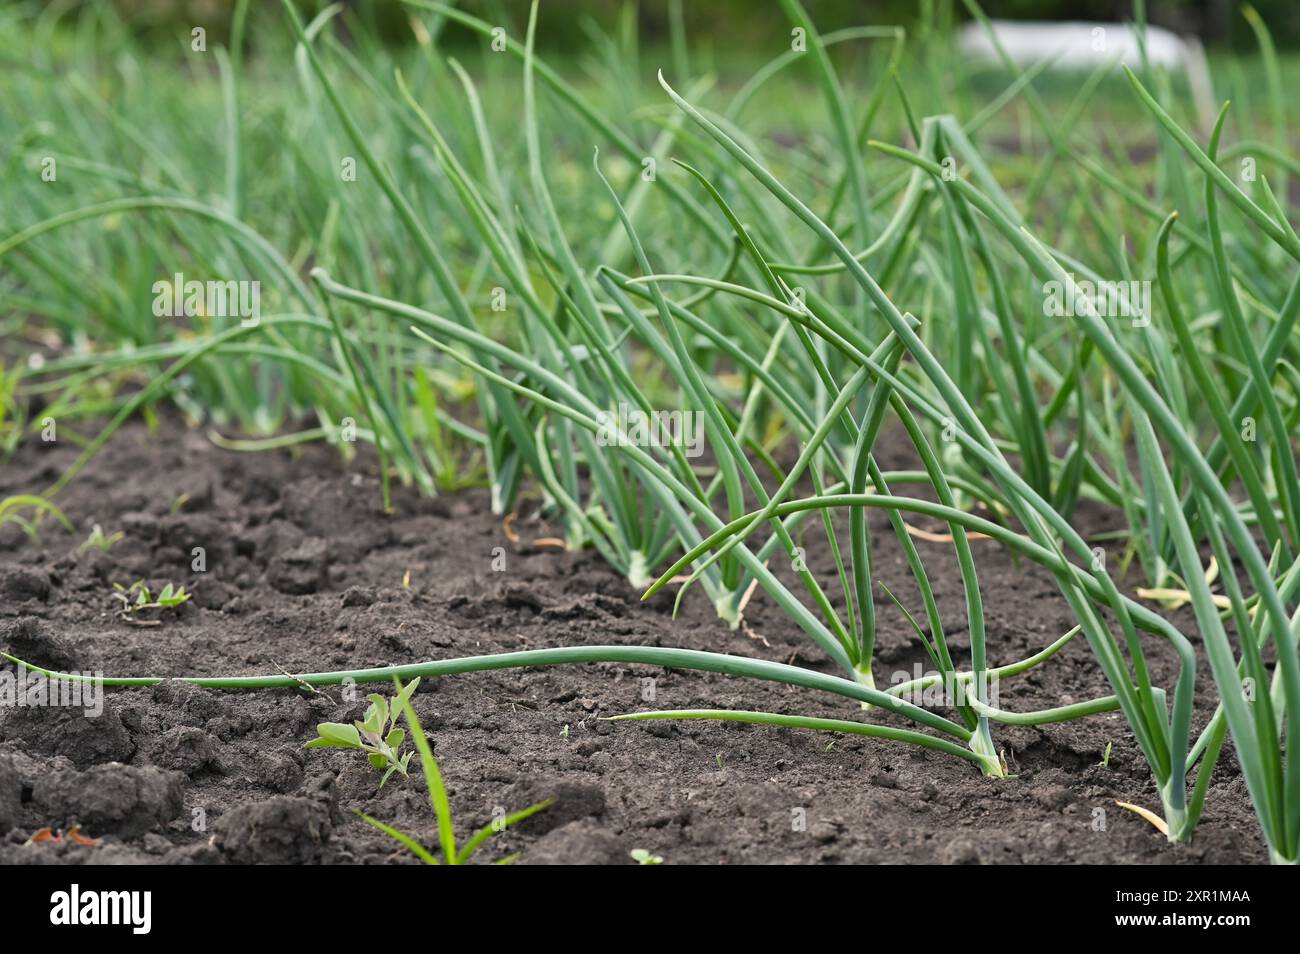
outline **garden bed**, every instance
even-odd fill
[[[747,607],[745,629],[731,630],[699,592],[688,594],[675,621],[668,592],[647,602],[596,555],[531,544],[554,530],[523,515],[507,529],[480,489],[429,499],[399,489],[391,516],[382,512],[375,464],[364,453],[348,468],[326,447],[245,455],[217,449],[200,434],[165,418],[155,434],[138,422],[123,428],[59,500],[78,533],[44,522],[39,544],[11,524],[0,529],[0,648],[40,665],[118,675],[202,675],[321,671],[554,646],[620,644],[708,649],[832,671],[815,647],[760,590]],[[439,759],[461,833],[550,795],[553,807],[493,840],[482,861],[519,850],[522,863],[631,863],[630,850],[647,849],[671,863],[1256,863],[1268,860],[1234,756],[1224,751],[1193,844],[1175,847],[1116,799],[1159,808],[1151,776],[1119,712],[1041,727],[1000,726],[996,736],[1014,778],[986,780],[967,762],[892,742],[757,726],[693,722],[608,723],[602,717],[649,708],[731,708],[859,719],[851,701],[779,684],[639,666],[588,664],[424,679],[413,701]],[[344,690],[216,691],[168,682],[152,688],[107,690],[101,717],[62,707],[0,710],[0,861],[8,863],[411,862],[414,857],[354,816],[354,808],[434,843],[435,824],[418,771],[378,788],[379,774],[354,753],[303,749],[318,722],[361,719],[366,687],[348,703]],[[1069,629],[1075,621],[1046,570],[1016,561],[990,540],[975,541],[993,664],[1030,656]],[[1002,685],[1001,707],[1018,711],[1083,701],[1110,691],[1093,656],[1080,638],[1039,668]],[[0,473],[0,496],[49,484],[73,462],[75,447],[30,441]],[[185,583],[194,599],[149,628],[121,620],[111,585]],[[876,681],[929,664],[895,607],[881,598]],[[962,589],[950,545],[918,542],[963,668]],[[883,512],[870,515],[881,542],[877,575],[907,602],[915,590]],[[913,466],[901,442],[890,434],[875,449],[882,466]],[[1216,698],[1202,662],[1195,725],[1204,725]],[[107,550],[79,547],[95,523],[124,537]],[[30,837],[78,825],[97,845]],[[1153,654],[1153,682],[1171,684],[1173,660]],[[1082,509],[1075,520],[1082,530],[1105,528],[1107,514]],[[814,572],[834,573],[828,554],[808,557]],[[190,571],[195,546],[205,548],[207,572]],[[1190,612],[1178,624],[1196,631]]]

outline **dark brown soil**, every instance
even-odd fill
[[[78,528],[72,536],[47,520],[38,545],[12,525],[0,528],[0,645],[38,664],[116,674],[234,674],[352,668],[527,648],[602,643],[679,646],[827,667],[816,647],[760,592],[747,609],[748,634],[718,621],[701,593],[691,593],[674,622],[669,594],[645,604],[598,556],[526,545],[552,531],[534,519],[516,523],[525,544],[512,546],[480,490],[428,500],[399,490],[393,516],[383,515],[374,464],[345,468],[327,448],[246,456],[216,449],[198,434],[164,422],[161,436],[128,426],[58,499]],[[1017,777],[983,780],[969,763],[897,743],[782,729],[697,722],[611,724],[600,717],[645,708],[642,678],[655,679],[655,708],[721,707],[861,718],[849,701],[785,686],[690,672],[594,664],[424,680],[415,704],[435,745],[463,838],[494,815],[554,795],[554,807],[490,842],[482,861],[518,850],[524,863],[630,863],[629,850],[647,848],[671,863],[1258,863],[1267,858],[1236,763],[1225,753],[1193,846],[1170,846],[1147,822],[1115,805],[1116,798],[1158,808],[1154,785],[1120,714],[1039,728],[996,727],[995,737]],[[166,683],[153,688],[111,690],[97,719],[65,707],[0,709],[0,862],[409,863],[411,856],[354,816],[356,808],[434,843],[434,821],[418,772],[378,789],[378,774],[354,753],[303,749],[317,722],[359,719],[366,702],[293,690],[229,693]],[[977,541],[991,658],[999,664],[1025,657],[1067,630],[1073,621],[1048,574]],[[1107,694],[1102,674],[1081,638],[1044,666],[1001,687],[1003,708],[1042,708]],[[117,619],[110,585],[186,583],[194,600],[150,629]],[[77,448],[33,442],[0,471],[0,495],[41,490],[67,468]],[[948,544],[921,543],[954,647],[965,648],[963,596]],[[878,682],[926,661],[896,608],[879,602]],[[912,607],[915,590],[881,513],[872,514],[881,578]],[[65,830],[76,822],[99,846],[25,842],[42,826]],[[107,553],[78,548],[94,523],[126,536]],[[831,564],[809,533],[810,567],[832,581]],[[1172,686],[1173,662],[1157,647],[1154,680]],[[1198,728],[1215,695],[1202,664]],[[196,545],[206,548],[207,572],[189,569]],[[902,452],[882,454],[887,467],[908,463]],[[492,569],[495,547],[506,550],[505,570]]]

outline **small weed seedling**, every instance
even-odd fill
[[[394,712],[400,711],[411,731],[412,740],[419,753],[431,804],[437,819],[441,857],[424,847],[413,837],[357,810],[357,814],[368,824],[383,832],[401,844],[427,864],[448,864],[457,865],[466,863],[488,839],[549,806],[553,800],[549,799],[492,821],[478,830],[461,846],[457,848],[450,804],[440,771],[427,738],[410,703],[410,694],[419,682],[418,678],[405,687],[394,677],[397,690],[391,707]],[[508,864],[517,858],[517,854],[499,859],[495,864]]]
[[[407,732],[396,725],[401,709],[401,705],[418,686],[421,681],[417,678],[405,686],[391,701],[378,694],[369,695],[370,704],[363,719],[350,724],[340,723],[322,723],[317,726],[318,737],[307,743],[305,748],[339,748],[364,751],[371,765],[384,771],[380,784],[381,789],[395,771],[406,777],[413,751],[400,752]]]
[[[1101,760],[1099,764],[1101,767],[1108,768],[1110,759],[1112,752],[1112,743],[1108,741],[1103,751]]]
[[[105,554],[118,542],[124,538],[124,532],[118,531],[106,535],[100,525],[96,523],[87,539],[79,546],[79,552],[83,552],[91,548],[94,548]]]
[[[659,865],[663,863],[664,859],[660,856],[653,854],[645,849],[638,848],[631,850],[630,855],[638,864],[643,866],[650,865]]]
[[[114,597],[122,604],[118,615],[129,624],[141,626],[161,626],[161,620],[154,618],[145,618],[140,615],[153,610],[173,609],[188,601],[191,595],[183,585],[177,587],[168,582],[155,598],[143,580],[139,580],[127,587],[114,583]]]

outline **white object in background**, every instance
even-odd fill
[[[1052,68],[1060,70],[1089,70],[1107,62],[1126,65],[1136,70],[1142,66],[1142,60],[1136,28],[1127,24],[1080,22],[1041,22],[993,20],[991,25],[1001,49],[1019,66],[1030,66],[1046,58],[1053,61]],[[1185,72],[1203,126],[1213,116],[1212,95],[1208,67],[1202,46],[1196,38],[1183,38],[1164,28],[1148,25],[1146,32],[1147,59],[1151,66],[1164,68],[1172,73]],[[1001,59],[986,27],[972,21],[962,26],[958,35],[958,48],[969,59],[1000,63]]]

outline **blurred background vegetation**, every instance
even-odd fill
[[[0,127],[10,131],[0,157],[0,238],[80,208],[136,196],[183,196],[210,209],[229,210],[283,257],[284,268],[270,270],[218,226],[170,211],[115,212],[33,242],[0,263],[0,412],[9,369],[43,349],[22,390],[69,421],[111,413],[197,337],[215,332],[211,323],[186,328],[141,306],[158,277],[176,273],[262,275],[265,312],[300,307],[292,281],[317,264],[395,299],[442,308],[442,296],[371,176],[341,191],[339,160],[354,148],[307,70],[279,0],[251,0],[242,43],[229,43],[235,0],[11,0],[0,5]],[[620,184],[635,181],[642,156],[691,155],[702,148],[655,80],[656,67],[742,130],[756,153],[800,194],[839,207],[842,154],[813,71],[805,63],[769,72],[791,47],[790,22],[774,0],[543,0],[537,36],[543,59],[585,103],[620,129],[627,147],[582,121],[563,97],[544,93],[537,101],[548,183],[560,222],[573,223],[576,261],[629,263],[612,206],[594,186],[593,146],[601,147],[602,167]],[[488,308],[494,264],[394,83],[399,68],[444,132],[452,153],[477,169],[482,145],[463,87],[447,65],[453,54],[473,81],[503,180],[503,207],[540,221],[522,127],[522,65],[517,57],[490,52],[483,37],[393,0],[344,0],[317,46],[371,145],[429,223],[465,295],[493,331],[513,335],[511,323]],[[1011,197],[1034,188],[1052,145],[1003,66],[953,56],[949,30],[968,16],[963,0],[803,0],[823,35],[845,27],[902,25],[907,35],[900,77],[915,117],[950,115],[977,130],[982,157]],[[241,362],[211,360],[192,367],[165,395],[189,417],[257,437],[277,434],[311,414],[337,422],[348,393],[264,348]],[[1215,101],[1232,100],[1224,141],[1284,142],[1290,126],[1284,93],[1300,79],[1294,40],[1272,78],[1239,5],[1149,0],[1150,21],[1172,26],[1225,17],[1231,28],[1206,33]],[[1073,137],[1099,159],[1130,154],[1128,195],[1152,194],[1162,172],[1150,118],[1124,76],[1046,71],[1033,77],[1033,89],[1051,115],[1079,114]],[[871,109],[870,135],[888,143],[913,143],[910,119],[890,78],[895,35],[891,32],[834,44],[831,55],[853,111]],[[1112,261],[1118,250],[1113,233],[1095,226],[1092,191],[1042,188],[1030,219],[1044,236],[1087,260]],[[672,204],[648,199],[640,213],[648,254],[669,271],[716,274],[721,266],[709,231],[683,231]],[[405,371],[413,345],[370,319],[380,377],[391,375],[394,401],[410,406]],[[1070,4],[983,0],[990,13],[1131,18],[1130,3]],[[457,5],[522,40],[528,12],[527,0],[463,0]],[[432,381],[440,408],[462,408],[474,392],[468,374],[444,364]],[[933,310],[931,286],[900,265],[890,288],[897,302],[919,314]],[[887,203],[909,175],[890,156],[864,149],[865,168]],[[1200,120],[1180,76],[1161,76],[1169,103],[1188,126]],[[1292,4],[1258,3],[1275,37],[1291,39]],[[293,332],[302,353],[321,354],[318,329]],[[736,196],[753,217],[775,214],[767,200]],[[41,178],[44,161],[58,157],[57,187]],[[206,30],[206,54],[191,52],[191,29]],[[324,0],[295,0],[306,15],[326,8]],[[842,272],[824,284],[850,295]],[[660,177],[689,175],[662,161]],[[10,415],[11,446],[24,431]],[[8,439],[0,413],[0,463]],[[791,247],[789,261],[815,253]]]
[[[777,3],[760,0],[691,0],[681,5],[683,21],[689,36],[737,46],[764,41],[776,32],[788,33],[788,23]],[[1250,48],[1253,41],[1237,0],[1147,0],[1148,21],[1184,33],[1195,33],[1208,45]],[[969,18],[960,0],[806,0],[805,7],[823,32],[864,23],[909,25],[925,18],[925,8],[934,5],[958,23]],[[221,41],[230,19],[231,0],[112,0],[125,20],[142,33],[158,32],[172,34],[182,25],[203,25]],[[1034,20],[1077,20],[1123,22],[1134,19],[1134,0],[987,0],[981,5],[990,16]],[[569,31],[550,29],[538,42],[551,48],[583,48],[589,23],[613,30],[624,20],[624,0],[564,0],[551,5],[550,15],[571,14],[575,28]],[[408,13],[397,0],[342,0],[395,44],[409,42]],[[1254,0],[1253,5],[1269,25],[1279,46],[1300,46],[1300,4],[1293,0]],[[648,44],[667,43],[671,0],[644,0],[636,8],[636,23],[624,25],[637,31],[641,42]],[[492,22],[520,28],[528,15],[524,0],[464,0],[456,5]],[[267,3],[253,16],[279,18],[278,5]],[[300,0],[303,11],[315,11],[327,5],[325,0]],[[447,41],[477,44],[476,36],[448,33]],[[51,6],[67,7],[66,0],[56,0]]]

